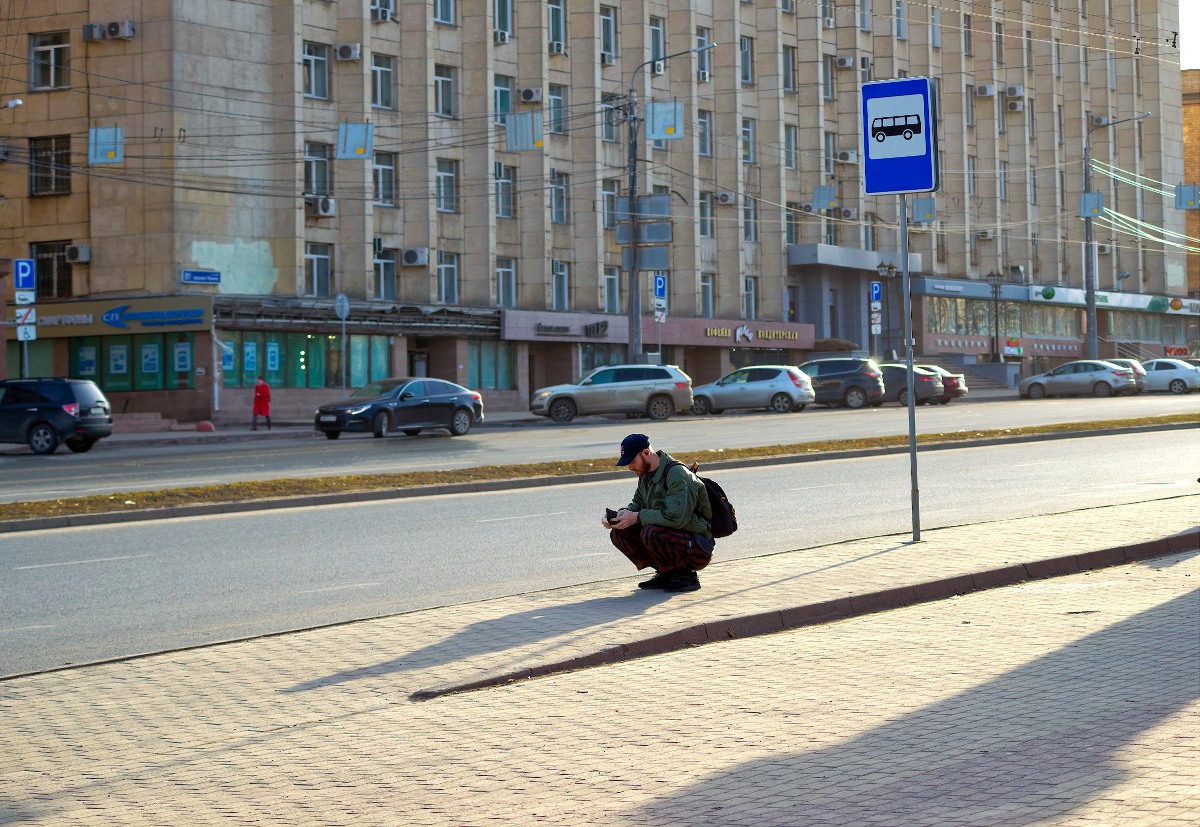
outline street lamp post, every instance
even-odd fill
[[[992,363],[1001,363],[1000,332],[999,301],[1004,278],[1002,274],[992,271],[985,277],[991,288],[993,304],[994,335],[992,353]]]
[[[1093,233],[1093,220],[1089,210],[1084,216],[1085,224],[1085,246],[1084,279],[1086,311],[1086,359],[1098,359],[1098,335],[1097,327],[1095,247]],[[1093,131],[1127,122],[1137,121],[1150,116],[1151,112],[1147,111],[1130,117],[1113,121],[1108,120],[1089,127],[1085,135],[1084,160],[1084,194],[1091,194],[1091,165],[1090,138]]]
[[[880,263],[877,267],[877,272],[880,278],[887,286],[887,298],[884,315],[885,325],[885,358],[890,358],[891,328],[891,287],[896,271],[896,267],[888,263]]]

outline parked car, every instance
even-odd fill
[[[1177,358],[1160,358],[1147,361],[1143,365],[1147,374],[1146,391],[1169,391],[1175,394],[1183,394],[1200,389],[1200,367]]]
[[[714,382],[693,388],[692,412],[699,415],[711,413],[718,414],[727,409],[744,408],[767,408],[778,413],[802,410],[816,398],[810,380],[797,366],[775,365],[761,365],[740,368]]]
[[[1200,368],[1200,358],[1184,357],[1180,360],[1191,365]]]
[[[907,371],[907,364],[884,363],[880,365],[885,385],[884,402],[895,401],[906,408],[908,404]],[[913,366],[915,401],[918,406],[930,401],[940,402],[944,391],[944,385],[938,373]]]
[[[81,453],[89,451],[97,441],[112,434],[113,424],[110,404],[98,386],[92,380],[69,378],[31,378],[0,381],[0,442],[27,443],[35,454],[51,454],[64,442],[72,452]]]
[[[964,374],[952,372],[938,365],[930,364],[913,365],[915,366],[936,373],[941,377],[943,385],[943,393],[939,404],[947,404],[954,399],[967,396],[968,388]]]
[[[853,409],[882,404],[885,389],[880,369],[872,359],[855,357],[838,357],[810,361],[799,366],[800,370],[810,377],[817,402],[830,405],[841,404]]]
[[[399,377],[374,381],[357,390],[345,400],[320,406],[315,412],[314,427],[331,440],[339,438],[342,432],[372,432],[376,439],[396,430],[413,437],[425,429],[447,429],[452,436],[466,435],[473,425],[484,420],[483,398],[479,393],[453,383],[439,379]]]
[[[1143,365],[1139,360],[1130,358],[1111,358],[1103,360],[1121,367],[1125,367],[1129,369],[1133,372],[1136,386],[1136,393],[1142,393],[1146,388],[1146,379],[1147,373]]]
[[[654,420],[667,420],[678,410],[686,410],[693,405],[692,381],[677,365],[614,365],[595,369],[576,383],[558,385],[537,389],[531,396],[530,409],[533,414],[547,417],[556,422],[569,422],[579,415],[626,413],[643,414]]]
[[[1056,395],[1092,394],[1099,397],[1106,397],[1121,393],[1131,394],[1136,392],[1136,386],[1132,371],[1103,360],[1077,360],[1060,365],[1047,372],[1023,379],[1018,388],[1020,396],[1035,399]]]

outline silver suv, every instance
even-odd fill
[[[667,420],[677,411],[691,408],[693,401],[691,377],[674,365],[615,365],[597,368],[576,384],[564,384],[538,389],[531,396],[530,409],[534,415],[548,416],[554,422],[569,422],[578,415],[607,414],[644,414],[654,420]]]

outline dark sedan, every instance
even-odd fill
[[[315,413],[314,427],[329,439],[336,439],[344,432],[371,432],[377,438],[395,430],[413,437],[425,429],[447,429],[452,436],[466,435],[474,424],[484,420],[483,401],[479,393],[450,382],[436,379],[402,377],[374,381],[356,391],[346,400],[321,406]]]
[[[895,401],[904,406],[908,405],[907,369],[905,364],[881,364],[880,369],[882,373],[885,386],[884,402]],[[940,402],[944,392],[944,386],[940,374],[914,366],[914,388],[916,404],[922,405],[931,400]]]
[[[939,403],[947,404],[954,399],[967,396],[968,390],[965,375],[961,373],[955,374],[938,365],[928,364],[914,365],[922,369],[936,373],[941,377],[944,389]]]

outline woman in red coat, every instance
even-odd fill
[[[252,430],[257,430],[257,421],[259,414],[265,417],[267,429],[271,430],[270,407],[271,394],[269,385],[265,381],[264,377],[260,375],[255,386],[252,411]]]

